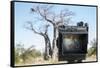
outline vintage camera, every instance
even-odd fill
[[[59,26],[58,31],[57,45],[58,49],[58,60],[61,61],[68,61],[68,63],[78,62],[82,62],[82,59],[83,61],[86,57],[87,50],[88,38],[88,24],[86,23],[81,22],[77,23],[77,26],[64,26],[66,25]]]

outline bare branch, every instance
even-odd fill
[[[58,20],[59,19],[56,23],[58,25],[62,23],[63,25],[66,21],[67,24],[69,24],[69,22],[71,19],[70,15],[71,16],[75,15],[74,14],[73,12],[68,10],[69,9],[63,9],[65,10],[61,10],[58,16]]]
[[[45,35],[47,33],[48,29],[48,27],[51,25],[48,24],[46,25],[45,26]]]
[[[40,10],[39,8],[38,10],[40,14],[44,19],[52,24],[54,24],[53,21],[47,18],[48,14],[47,11],[49,11],[44,9],[43,11],[43,15]]]
[[[53,6],[50,6],[42,9],[41,6],[36,6],[35,9],[34,8],[31,8],[31,11],[35,12],[40,15],[42,18],[45,19],[47,22],[49,22],[54,25],[54,22],[52,20],[47,17],[49,13],[49,11]],[[34,10],[34,11],[33,11]]]
[[[26,27],[25,25],[25,28],[32,31],[37,34],[42,35],[44,34],[41,32],[36,31],[33,27],[33,26],[32,22],[27,22],[27,25],[30,25]]]
[[[44,36],[46,35],[48,30],[49,24],[44,25],[44,28],[43,26],[44,30],[44,31],[39,30],[41,31],[37,31],[34,27],[33,29],[33,25],[32,22],[27,22],[27,26],[24,26],[25,28],[32,31],[37,34]],[[41,27],[38,29],[43,29]]]
[[[70,11],[66,8],[60,11],[60,13],[56,15],[55,12],[51,12],[51,11],[54,6],[50,5],[51,6],[47,5],[38,5],[34,7],[30,10],[40,15],[40,17],[43,17],[41,18],[36,18],[41,21],[44,20],[50,23],[54,26],[56,25],[63,24],[66,22],[67,23],[69,23],[70,18],[71,20],[70,16],[73,16],[75,14],[71,11]],[[69,18],[68,19],[68,17],[69,17]]]

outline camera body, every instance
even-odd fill
[[[80,25],[81,22],[76,25],[78,26],[67,26],[63,25],[58,27],[58,36],[57,40],[58,54],[58,60],[61,61],[68,61],[69,63],[74,62],[82,62],[82,59],[83,61],[86,57],[87,50],[88,38],[88,26],[86,25],[82,26],[84,25]]]

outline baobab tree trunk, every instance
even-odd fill
[[[45,49],[44,56],[44,60],[48,60],[48,53],[47,50],[48,52],[47,46],[48,42],[45,38]]]
[[[50,39],[49,38],[47,34],[48,44],[47,45],[49,56],[52,57],[52,51]]]
[[[48,36],[49,35],[45,35],[45,39],[44,37],[45,41],[45,49],[44,56],[44,60],[47,60],[51,57],[52,53],[51,47],[50,40]]]
[[[52,57],[54,61],[58,59],[58,54],[57,56],[58,50],[56,41],[57,39],[57,35],[58,31],[57,33],[57,27],[54,26],[53,28],[54,30],[53,41],[52,45],[53,43],[53,52]]]

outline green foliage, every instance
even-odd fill
[[[24,45],[18,44],[17,44],[15,48],[15,64],[21,64],[25,63],[23,64],[33,61],[32,59],[34,59],[40,56],[41,56],[41,55],[40,51],[39,51],[34,48],[34,46],[32,46],[28,48],[24,48]]]
[[[96,55],[97,47],[97,41],[94,39],[91,43],[92,47],[88,49],[88,56]]]
[[[16,64],[20,62],[20,58],[19,54],[17,50],[15,50],[15,62]]]
[[[92,47],[88,50],[88,56],[96,55],[96,48]]]

